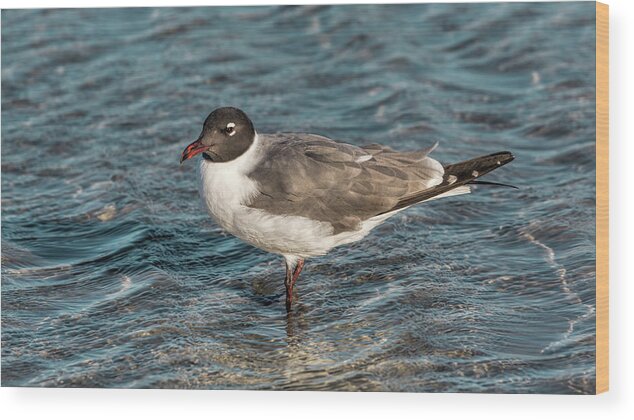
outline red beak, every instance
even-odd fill
[[[199,140],[197,140],[192,143],[186,147],[182,154],[180,161],[181,165],[185,160],[192,158],[194,156],[207,150],[208,146],[206,146]]]

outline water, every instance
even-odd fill
[[[594,3],[574,3],[305,7],[102,9],[2,11],[2,382],[3,386],[358,390],[428,392],[593,393],[595,381],[595,178]],[[521,190],[479,187],[475,194],[419,205],[392,218],[363,241],[309,261],[299,281],[294,314],[287,318],[283,300],[283,263],[279,257],[259,251],[222,232],[201,209],[197,195],[194,163],[179,166],[180,151],[197,136],[207,113],[226,104],[247,110],[259,131],[309,131],[358,144],[380,142],[398,149],[422,148],[439,139],[441,145],[433,155],[447,163],[501,150],[512,150],[518,159],[488,176],[488,180],[515,183]]]

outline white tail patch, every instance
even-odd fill
[[[458,195],[467,194],[471,192],[471,190],[469,186],[465,185],[461,186],[446,192],[433,197],[423,201],[425,202],[434,200]]]

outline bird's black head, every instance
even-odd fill
[[[249,117],[240,109],[231,107],[223,107],[215,110],[207,117],[204,123],[202,132],[196,141],[190,144],[184,151],[181,157],[181,162],[194,156],[199,153],[203,153],[203,157],[214,162],[227,162],[235,159],[247,151],[253,142],[255,137],[255,129]]]

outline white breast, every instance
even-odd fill
[[[204,205],[210,214],[223,228],[232,233],[237,229],[240,221],[238,217],[243,210],[244,204],[249,202],[252,197],[257,193],[257,184],[246,175],[257,162],[256,155],[258,148],[257,136],[255,141],[247,152],[232,161],[217,163],[202,159],[199,168],[200,179],[199,190]]]

